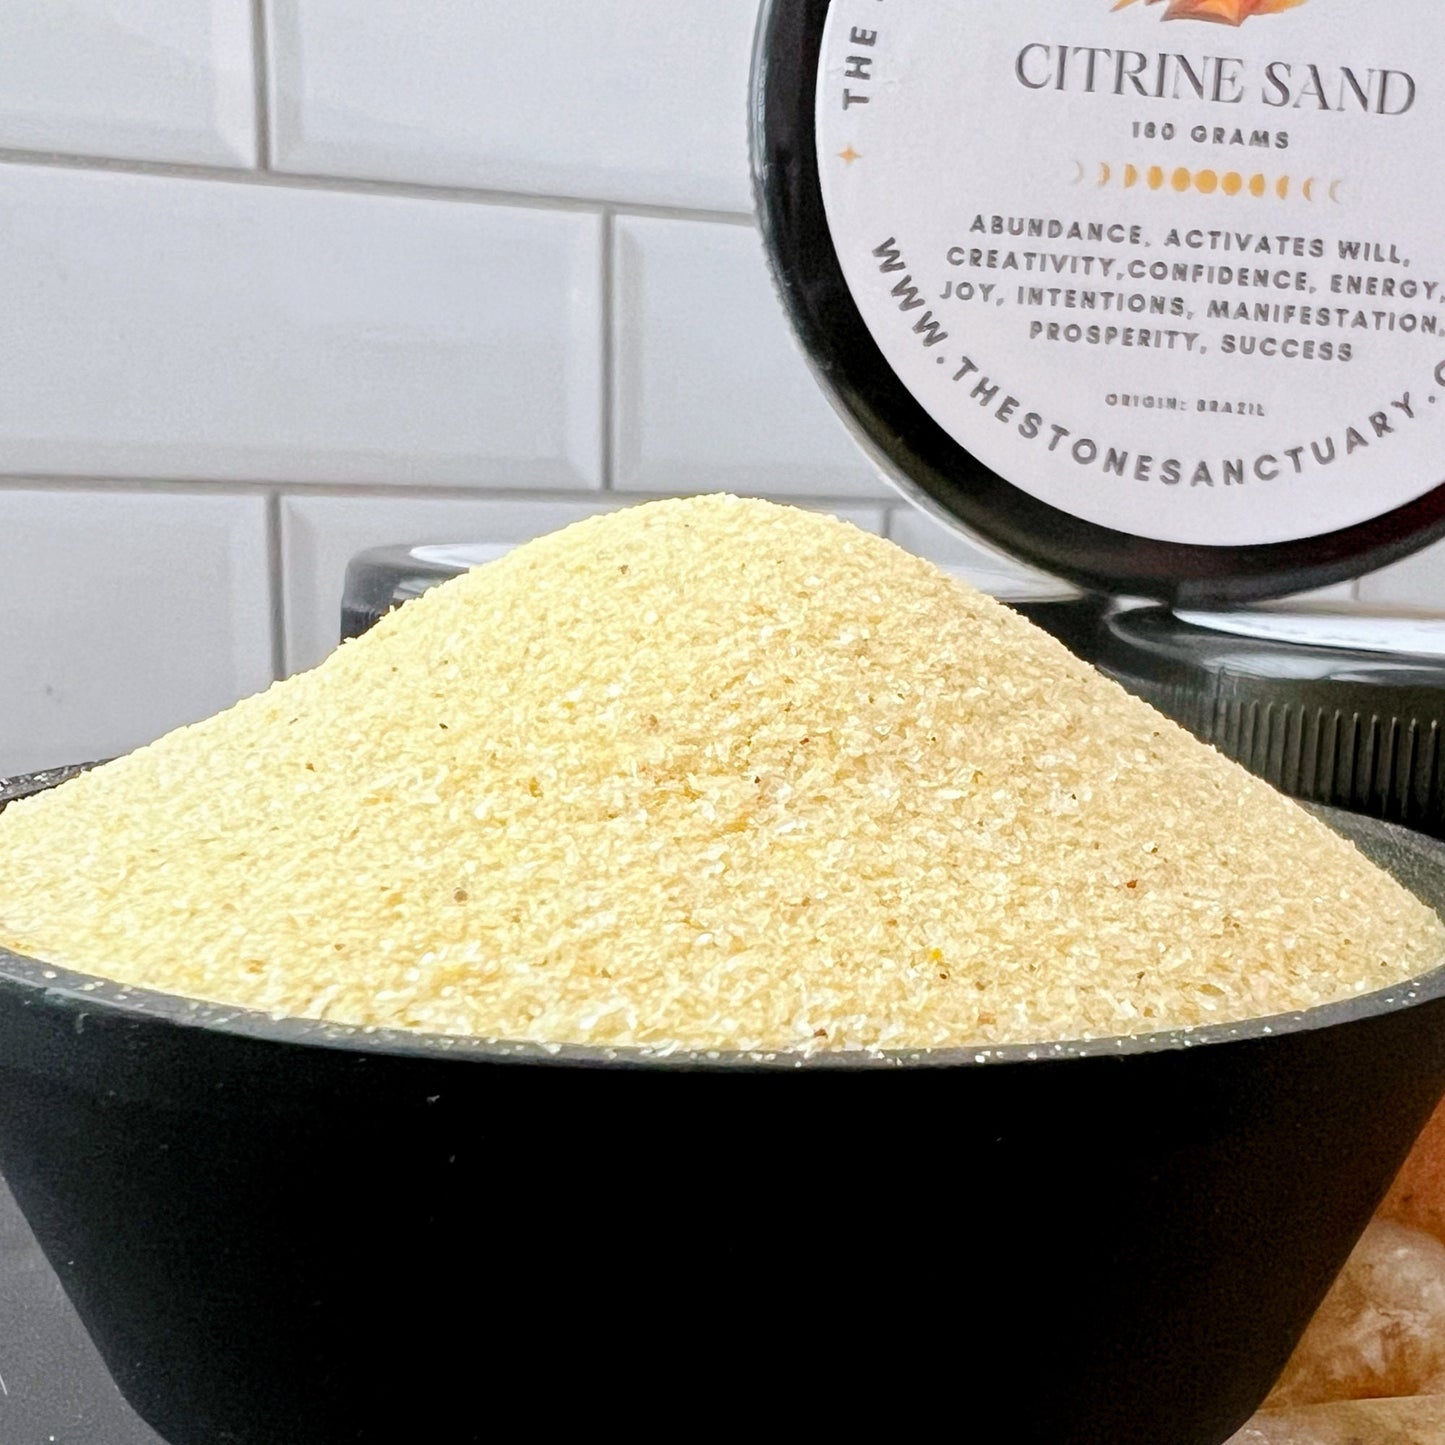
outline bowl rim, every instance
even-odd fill
[[[349,1024],[297,1016],[274,1016],[264,1011],[129,985],[28,957],[0,945],[0,990],[33,997],[75,1015],[77,1033],[92,1014],[116,1023],[163,1024],[250,1041],[355,1055],[572,1068],[714,1073],[923,1071],[1161,1055],[1321,1031],[1406,1011],[1445,998],[1445,963],[1389,986],[1300,1011],[1183,1029],[1065,1041],[911,1049],[786,1049],[753,1051],[549,1043]],[[1358,846],[1371,835],[1445,869],[1445,843],[1382,820],[1321,806],[1307,808]],[[94,765],[86,764],[1,780],[11,801],[52,788]]]
[[[685,1072],[920,1071],[1161,1055],[1325,1030],[1404,1012],[1445,998],[1445,964],[1390,987],[1299,1011],[1243,1021],[1131,1035],[1043,1043],[957,1046],[923,1049],[703,1050],[665,1047],[558,1044],[477,1036],[440,1034],[289,1016],[141,988],[47,964],[0,947],[0,989],[32,995],[75,1016],[78,1033],[92,1014],[117,1023],[162,1024],[244,1040],[358,1055],[522,1065]]]

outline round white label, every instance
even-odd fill
[[[1096,524],[1163,541],[1219,546],[1278,543],[1331,533],[1399,508],[1445,480],[1445,236],[1436,214],[1445,195],[1445,87],[1436,59],[1445,41],[1445,7],[1336,0],[833,0],[824,37],[815,114],[824,204],[841,266],[866,324],[888,362],[930,416],[983,463],[1041,501]]]

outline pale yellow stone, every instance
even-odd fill
[[[1231,1440],[1228,1445],[1441,1445],[1445,1440],[1445,1395],[1419,1398],[1374,1400],[1331,1404],[1278,1413],[1263,1413]]]
[[[1388,1221],[1373,1222],[1310,1327],[1268,1403],[1271,1409],[1341,1400],[1445,1394],[1445,1245],[1417,1230]]]
[[[1422,1230],[1445,1244],[1445,1103],[1442,1103],[1416,1144],[1404,1169],[1396,1181],[1381,1211],[1382,1216]]]

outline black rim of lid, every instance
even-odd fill
[[[345,641],[361,636],[398,606],[466,570],[463,566],[428,557],[422,544],[375,547],[354,555],[347,567],[341,610],[341,639]]]
[[[1091,651],[1096,666],[1182,725],[1282,791],[1294,797],[1366,814],[1445,838],[1445,663],[1437,658],[1246,636],[1182,620],[1160,606],[1117,612],[1103,621]]]
[[[819,377],[864,443],[884,461],[900,487],[931,511],[1029,564],[1092,590],[1186,603],[1241,602],[1300,592],[1364,574],[1414,552],[1445,535],[1445,482],[1412,503],[1357,526],[1295,542],[1243,547],[1211,547],[1155,541],[1089,523],[1036,499],[976,460],[939,426],[896,375],[871,336],[844,278],[825,213],[817,159],[814,108],[823,32],[831,0],[764,0],[757,34],[752,93],[752,156],[758,213],[773,274],[791,321]]]

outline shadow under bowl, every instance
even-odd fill
[[[85,978],[0,950],[0,1168],[124,1395],[174,1445],[472,1441],[527,1422],[536,1434],[629,1421],[649,1431],[848,1429],[881,1417],[905,1433],[946,1417],[971,1438],[1037,1445],[1221,1445],[1261,1403],[1445,1089],[1445,969],[1389,991],[1291,1016],[1183,1033],[1024,1048],[771,1057],[543,1047],[286,1021]],[[1331,813],[1326,819],[1437,910],[1445,911],[1445,846],[1371,820]]]

